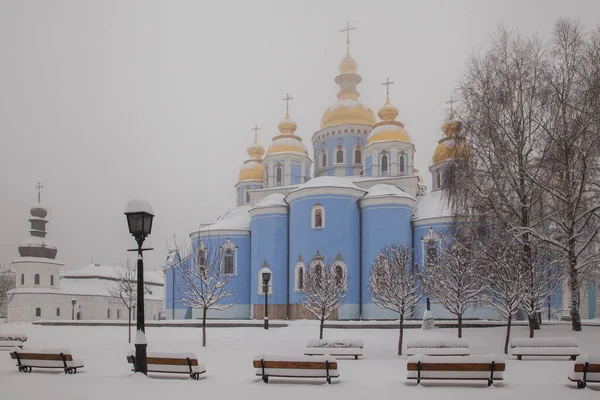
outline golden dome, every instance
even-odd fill
[[[436,164],[446,160],[454,159],[466,161],[470,160],[471,156],[471,151],[465,139],[460,134],[462,127],[462,123],[454,119],[452,113],[450,118],[450,120],[442,125],[442,130],[444,133],[445,137],[438,141],[438,145],[433,154],[432,163]]]
[[[381,120],[393,121],[398,116],[399,112],[397,108],[391,104],[388,100],[384,105],[378,112],[378,115]]]
[[[290,135],[294,134],[297,128],[297,124],[288,117],[290,116],[286,114],[286,118],[283,120],[278,124],[278,128],[281,134],[286,135]]]
[[[357,63],[351,56],[348,50],[346,54],[346,55],[342,60],[339,65],[339,69],[341,74],[350,73],[356,73],[357,69]]]
[[[329,107],[324,114],[321,121],[321,128],[339,124],[352,123],[368,125],[372,126],[375,122],[375,117],[372,110],[362,104],[356,99],[347,98],[345,99],[341,99],[335,104]]]
[[[265,149],[261,146],[255,141],[252,146],[250,146],[247,150],[247,154],[253,159],[260,159],[265,152]]]
[[[260,160],[252,159],[244,162],[242,168],[240,169],[238,182],[250,180],[254,180],[263,181],[263,169],[262,164]]]
[[[462,122],[458,121],[453,118],[451,120],[443,124],[442,129],[442,130],[446,136],[458,136],[462,129]]]
[[[378,116],[383,120],[375,124],[366,141],[365,146],[375,142],[388,141],[400,141],[408,143],[412,143],[411,137],[404,128],[404,124],[394,119],[398,116],[398,110],[394,105],[390,103],[388,94],[387,101],[378,112]]]
[[[300,138],[294,135],[280,135],[275,137],[272,144],[268,148],[265,157],[275,153],[289,152],[293,152],[307,154],[307,150]]]

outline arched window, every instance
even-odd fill
[[[50,282],[51,286],[54,286],[54,275],[51,275],[50,278]]]
[[[277,166],[276,169],[276,186],[281,186],[282,184],[282,170],[281,166]]]
[[[399,167],[399,171],[402,176],[405,172],[405,155],[403,154],[400,155]]]
[[[424,267],[429,267],[427,266],[433,265],[437,262],[441,245],[441,235],[434,231],[433,227],[430,227],[428,233],[423,236],[421,240],[422,244],[422,263]]]
[[[441,174],[439,170],[437,171],[436,172],[436,189],[440,189],[441,187]]]
[[[81,320],[82,316],[81,312],[77,312],[76,316],[76,320]]]
[[[382,175],[387,176],[388,168],[388,158],[387,154],[384,153],[381,158],[381,171]]]
[[[295,290],[300,291],[304,290],[304,266],[302,263],[298,263],[296,267],[295,272]]]
[[[120,309],[117,309],[117,319],[120,319]]]
[[[107,312],[107,319],[110,319],[111,317],[111,309],[108,309]]]
[[[343,149],[338,149],[336,152],[336,163],[339,164],[343,164],[344,162],[344,153]]]
[[[325,211],[323,207],[318,203],[313,207],[312,214],[312,228],[315,229],[320,229],[324,228],[325,224]]]
[[[245,195],[246,203],[249,203],[250,201],[250,195],[248,190],[246,189]]]
[[[269,272],[271,273],[271,277],[268,286],[268,294],[272,294],[273,276],[272,272],[269,268],[263,267],[258,272],[258,294],[264,294],[263,276],[262,273],[265,272]]]
[[[40,276],[39,274],[35,274],[34,279],[34,283],[35,285],[39,285],[40,283]]]
[[[228,238],[225,243],[220,249],[220,255],[221,259],[220,270],[226,274],[237,275],[237,255],[238,247]],[[209,265],[211,260],[208,260]]]
[[[336,261],[333,266],[333,270],[335,282],[338,285],[342,284],[345,286],[347,283],[347,270],[345,265],[340,261]]]
[[[321,158],[322,164],[322,168],[325,168],[327,165],[327,153],[325,152],[323,152]]]
[[[227,274],[233,274],[234,272],[234,257],[232,252],[231,252],[224,254],[224,273]]]
[[[59,317],[60,317],[60,308],[57,308],[56,311],[56,316]]]
[[[21,285],[25,285],[24,284],[25,277],[24,274],[21,274]]]
[[[36,317],[41,317],[41,308],[39,307],[37,307],[35,313]]]
[[[362,162],[361,157],[361,150],[359,149],[355,149],[354,154],[354,163],[356,164],[360,164]]]
[[[316,263],[314,267],[315,268],[315,272],[318,276],[322,277],[323,275],[323,268],[321,264],[320,263]]]

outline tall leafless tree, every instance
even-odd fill
[[[543,77],[546,87],[545,114],[539,119],[545,135],[548,150],[539,161],[547,173],[543,180],[534,176],[530,177],[544,190],[547,198],[545,206],[548,210],[543,228],[525,230],[562,253],[571,298],[570,313],[573,331],[581,331],[580,301],[581,283],[591,268],[600,262],[599,255],[595,248],[600,232],[600,54],[600,28],[591,33],[586,31],[578,21],[563,18],[556,23],[552,40],[549,46],[547,65]]]
[[[10,304],[14,298],[14,293],[10,291],[14,288],[14,283],[11,277],[11,273],[10,268],[0,265],[0,318],[7,317],[8,308]]]
[[[441,251],[436,262],[428,266],[423,281],[424,293],[445,308],[452,314],[456,316],[458,321],[458,338],[462,337],[463,314],[470,308],[481,303],[484,287],[481,277],[481,271],[475,259],[471,244],[464,244],[454,241],[451,245]]]
[[[202,310],[202,346],[206,348],[206,322],[208,310],[223,311],[232,307],[240,292],[235,285],[235,275],[224,270],[224,257],[226,250],[221,247],[213,240],[206,243],[203,242],[182,255],[182,261],[174,265],[174,271],[179,277],[177,286],[181,297],[180,303],[184,306]]]
[[[390,310],[399,314],[399,328],[398,355],[402,355],[404,320],[406,315],[411,313],[422,298],[420,287],[421,275],[413,263],[412,248],[394,244],[383,248],[371,267],[368,288],[372,299],[377,306]]]
[[[471,151],[470,158],[455,157],[458,161],[449,166],[445,183],[449,200],[458,220],[470,215],[472,224],[477,224],[483,234],[490,229],[503,229],[512,235],[511,242],[516,241],[520,246],[518,253],[526,265],[532,264],[532,238],[528,229],[537,226],[542,218],[540,205],[543,193],[536,182],[542,175],[543,169],[538,160],[545,151],[542,138],[544,133],[539,121],[544,113],[544,61],[545,53],[543,44],[536,38],[526,39],[501,27],[492,38],[489,50],[482,54],[471,57],[464,77],[460,84],[460,117],[464,126],[463,130]],[[538,324],[535,312],[528,315],[531,329]]]
[[[137,273],[136,266],[128,259],[123,266],[115,268],[115,274],[116,284],[109,284],[108,291],[112,298],[112,302],[116,304],[122,305],[127,309],[128,315],[128,342],[131,343],[132,310],[133,310],[137,303]],[[147,282],[144,282],[144,294],[149,294],[151,289]]]
[[[331,262],[321,263],[318,262],[305,270],[304,275],[303,290],[298,293],[299,303],[320,321],[319,338],[323,340],[324,321],[328,319],[334,312],[338,310],[345,300],[347,295],[347,276],[345,271]]]

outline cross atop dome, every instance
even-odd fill
[[[347,21],[347,23],[344,29],[340,30],[339,32],[345,33],[347,37],[346,44],[347,42],[347,50],[349,53],[350,36],[350,32],[357,29],[357,27],[354,27],[350,25],[349,21]]]
[[[286,119],[289,119],[289,101],[295,98],[291,97],[290,97],[289,93],[286,93],[286,97],[282,99],[282,100],[286,102]]]
[[[251,130],[253,130],[255,134],[255,143],[257,143],[257,136],[258,130],[262,129],[256,124],[255,125]]]
[[[38,182],[38,186],[37,184],[36,188],[38,191],[38,203],[41,203],[41,189],[43,188],[43,184],[42,186],[41,182]]]
[[[449,101],[446,101],[446,104],[449,104],[450,110],[450,120],[454,119],[454,117],[453,104],[457,102],[458,101],[452,98],[454,97],[451,96]]]
[[[395,83],[390,81],[389,82],[389,78],[386,78],[386,81],[381,85],[386,86],[386,90],[387,102],[389,102],[389,86]]]

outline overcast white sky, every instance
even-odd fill
[[[336,100],[337,87],[333,81],[345,49],[345,38],[339,31],[348,20],[358,28],[351,37],[351,48],[363,81],[359,88],[362,102],[376,111],[386,99],[381,83],[388,77],[392,80],[391,97],[417,149],[416,163],[430,187],[428,167],[445,114],[446,104],[471,53],[484,50],[490,34],[501,24],[528,34],[548,35],[558,16],[575,16],[591,27],[600,24],[600,1],[348,1],[89,1],[0,1],[0,262],[6,264],[18,257],[17,246],[28,234],[29,207],[36,202],[36,183],[43,182],[42,202],[49,208],[48,238],[59,246],[58,258],[70,269],[78,268],[92,261],[110,265],[132,254],[125,252],[136,244],[129,235],[123,211],[127,200],[138,196],[151,202],[156,213],[154,231],[145,243],[156,250],[146,254],[146,267],[160,267],[166,256],[166,240],[183,240],[204,221],[208,221],[235,206],[234,183],[253,136],[251,126],[260,124],[259,141],[266,149],[284,115],[284,104],[280,99],[288,92],[294,97],[289,110],[307,147],[311,148],[310,139],[319,126],[323,111]]]

